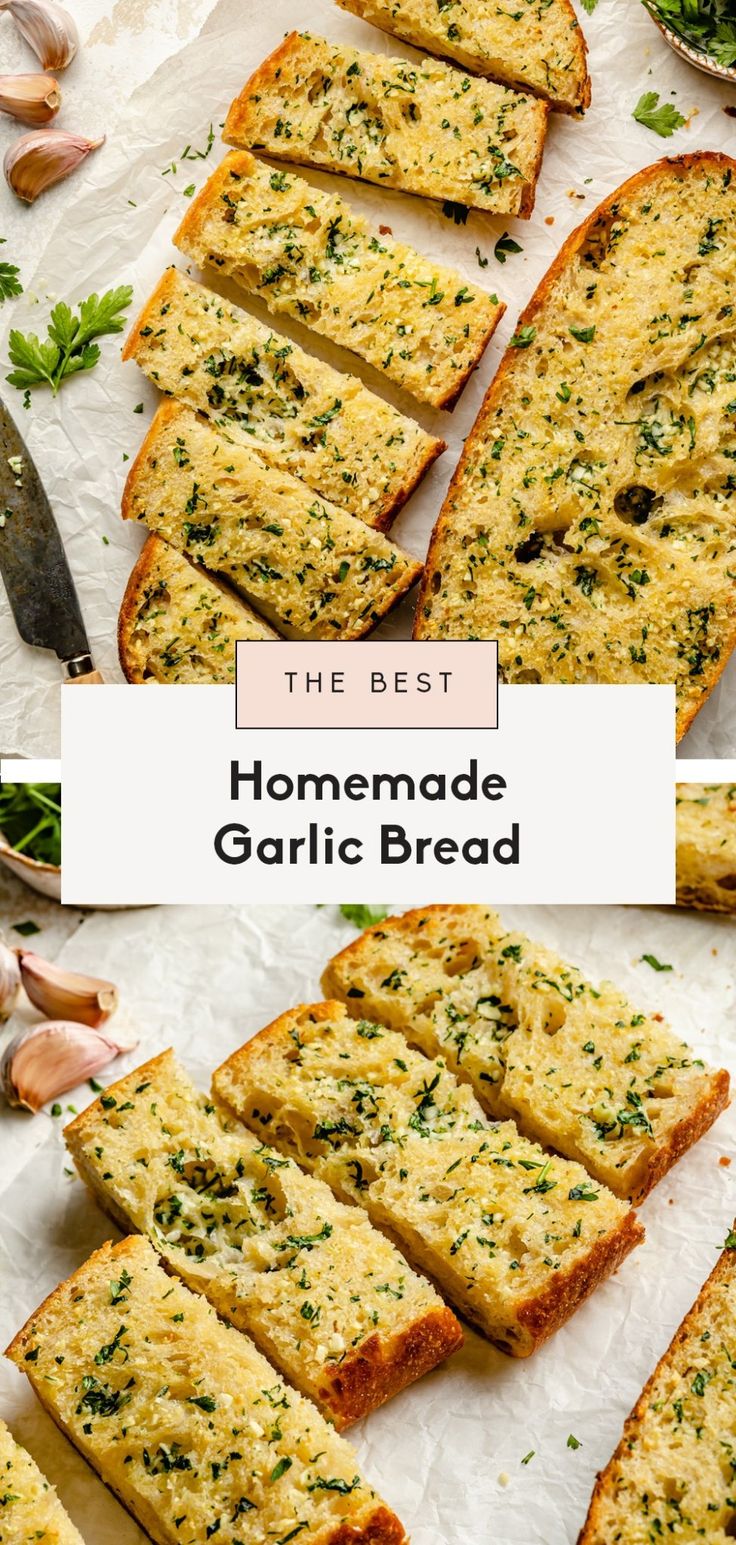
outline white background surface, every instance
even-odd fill
[[[14,325],[44,331],[50,296],[73,299],[120,282],[134,281],[138,307],[175,253],[169,239],[185,208],[184,187],[202,181],[220,151],[217,145],[207,163],[177,160],[185,144],[204,146],[210,121],[217,127],[248,73],[292,26],[304,26],[391,52],[408,50],[322,0],[239,0],[219,0],[202,38],[165,63],[149,83],[140,85],[162,58],[195,34],[209,12],[206,0],[118,0],[107,20],[99,0],[81,0],[78,12],[90,44],[70,69],[63,124],[92,133],[109,128],[108,142],[73,180],[26,210],[5,193],[0,233],[10,238],[2,256],[19,262],[31,295],[1,309],[0,332]],[[459,451],[520,310],[570,230],[627,175],[663,155],[701,148],[734,149],[736,126],[722,108],[736,99],[735,91],[695,71],[672,54],[637,0],[601,0],[593,17],[582,19],[591,50],[593,105],[582,123],[553,115],[532,221],[508,221],[473,212],[464,228],[447,221],[436,204],[337,179],[340,191],[379,222],[498,293],[509,304],[506,316],[454,415],[430,413],[396,394],[394,400],[449,440],[449,447],[397,523],[396,538],[421,557]],[[143,533],[122,527],[118,514],[125,454],[136,451],[155,397],[133,364],[121,369],[115,338],[105,343],[104,361],[92,376],[71,381],[55,404],[39,392],[30,413],[23,413],[20,395],[8,388],[54,504],[78,586],[96,658],[108,680],[120,679],[115,650],[115,624],[120,598]],[[5,605],[0,613],[0,749],[6,754],[53,755],[58,752],[58,668],[55,659],[21,647]],[[736,753],[736,664],[732,664],[683,744],[686,756]],[[631,110],[647,88],[676,103],[689,123],[666,142],[632,120]],[[11,23],[3,16],[0,43],[8,68],[31,67],[27,49],[11,41]],[[495,240],[506,229],[524,246],[501,267],[492,256]],[[383,636],[409,636],[411,600],[381,629]],[[309,335],[309,348],[343,366],[354,361]],[[475,247],[490,260],[481,273]],[[357,367],[371,385],[377,384],[369,370]],[[161,175],[173,159],[177,174]],[[142,400],[144,416],[131,416]]]
[[[379,904],[389,888],[396,895],[428,890],[450,902],[482,902],[490,892],[506,901],[664,902],[674,899],[675,801],[666,791],[671,772],[672,687],[500,686],[498,730],[323,730],[305,736],[302,730],[243,731],[233,728],[233,692],[228,686],[180,686],[147,693],[114,686],[64,694],[63,735],[64,800],[63,899],[82,903],[221,902],[338,901],[347,891]],[[255,851],[246,864],[228,864],[214,852],[215,834],[232,823],[247,828],[254,846],[263,839],[305,839],[312,823],[322,834],[331,826],[335,844],[352,837],[363,842],[359,865],[322,861],[310,867],[305,846],[274,866],[272,842],[263,863]],[[415,780],[417,798],[316,799],[270,798],[264,784],[272,777],[333,773],[344,784],[350,774],[406,773]],[[519,863],[466,861],[460,851],[448,865],[431,849],[418,850],[418,838],[487,839],[507,860],[513,826],[519,827]],[[480,778],[498,772],[507,782],[499,800],[454,798],[449,780],[466,772],[475,758]],[[381,827],[402,827],[413,849],[409,861],[397,867],[388,865],[382,852]],[[231,762],[249,773],[256,759],[262,762],[264,788],[257,802],[242,783],[238,799],[231,800]],[[419,780],[432,773],[444,774],[448,787],[442,802],[422,798]],[[130,799],[130,790],[166,789],[166,798]],[[550,753],[529,752],[529,714],[534,725],[534,744]],[[405,849],[394,844],[386,852],[394,858]],[[228,838],[224,851],[237,852]]]
[[[734,1214],[733,1172],[718,1161],[735,1153],[736,1117],[732,1110],[676,1167],[641,1208],[648,1239],[556,1336],[529,1361],[508,1360],[470,1331],[460,1354],[351,1431],[363,1468],[400,1516],[417,1545],[575,1545],[586,1512],[595,1473],[610,1457],[626,1414],[718,1254]],[[44,931],[29,943],[72,966],[109,976],[122,988],[121,1021],[138,1027],[139,1050],[102,1075],[106,1083],[167,1045],[174,1045],[196,1081],[205,1088],[214,1065],[289,1004],[319,997],[319,974],[328,957],[354,935],[334,908],[165,908],[81,917],[37,901],[25,890],[0,878],[0,927],[17,943],[10,924],[35,917]],[[643,1008],[663,1012],[700,1054],[734,1069],[736,929],[729,919],[661,909],[502,908],[505,920],[566,953],[596,979],[609,975]],[[78,1180],[69,1175],[59,1120],[0,1109],[0,1341],[3,1346],[46,1294],[113,1230]],[[43,1414],[22,1375],[0,1359],[0,1409],[60,1490],[88,1545],[142,1545],[145,1539]],[[640,959],[648,951],[674,970],[657,974]],[[86,1087],[62,1100],[81,1109],[91,1096]],[[569,1433],[583,1443],[577,1452],[566,1448]]]

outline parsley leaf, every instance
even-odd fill
[[[499,263],[504,264],[509,254],[516,254],[522,252],[523,248],[512,238],[505,232],[497,241],[494,248],[494,256]]]
[[[388,914],[388,907],[373,907],[369,905],[357,904],[340,904],[340,911],[345,920],[352,923],[361,930],[379,923],[385,919]]]
[[[463,225],[467,222],[469,211],[468,207],[461,203],[449,200],[443,202],[442,213],[447,219],[452,219],[456,225]]]
[[[641,958],[642,962],[646,963],[653,969],[658,972],[667,972],[673,970],[673,965],[660,962],[652,953],[644,953]]]
[[[643,93],[633,111],[633,117],[637,122],[653,131],[663,138],[669,137],[685,123],[685,119],[671,103],[664,103],[659,107],[659,93],[651,91]]]
[[[0,306],[7,299],[23,293],[23,287],[18,278],[19,270],[17,266],[0,261]],[[5,244],[5,238],[0,238],[0,246]]]
[[[581,0],[584,9],[588,15],[592,14],[596,8],[599,0]]]
[[[132,286],[124,285],[108,291],[100,296],[96,292],[80,303],[78,316],[65,302],[60,302],[52,309],[46,339],[41,341],[35,333],[24,334],[17,330],[11,330],[9,341],[9,358],[14,368],[5,379],[17,389],[27,391],[39,385],[48,385],[55,396],[66,377],[94,368],[100,357],[100,349],[94,339],[122,331],[125,321],[124,314],[132,299]]]

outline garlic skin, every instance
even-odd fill
[[[25,1108],[35,1113],[49,1100],[54,1099],[100,1071],[121,1052],[133,1049],[138,1040],[112,1036],[77,1023],[61,1021],[46,1021],[23,1030],[6,1047],[0,1063],[0,1084],[6,1099],[11,1106]]]
[[[79,45],[79,37],[76,24],[70,14],[53,0],[0,0],[0,11],[8,10],[22,35],[36,54],[45,70],[65,68],[76,55]]]
[[[19,963],[15,952],[0,939],[0,1024],[8,1019],[16,1004],[20,990],[21,978]]]
[[[118,993],[116,987],[108,981],[69,971],[44,960],[33,951],[20,949],[17,953],[22,984],[29,999],[44,1016],[53,1020],[67,1020],[97,1028],[105,1024],[118,1007]]]
[[[0,112],[6,113],[31,126],[43,126],[54,119],[61,105],[61,92],[54,77],[46,74],[21,74],[17,75],[0,75]]]
[[[48,188],[71,174],[85,157],[104,143],[104,136],[96,140],[90,140],[82,136],[55,129],[43,129],[35,133],[22,136],[6,152],[3,167],[6,179],[13,192],[25,202],[32,203]]]

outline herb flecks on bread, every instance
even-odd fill
[[[157,1545],[199,1545],[214,1535],[226,1545],[285,1545],[294,1538],[308,1545],[405,1545],[404,1528],[362,1477],[354,1450],[328,1426],[312,1403],[288,1387],[246,1337],[220,1321],[207,1301],[168,1275],[148,1241],[135,1236],[101,1248],[42,1304],[7,1350],[52,1417]]]
[[[169,1050],[112,1085],[65,1129],[66,1143],[83,1178],[102,1205],[121,1226],[145,1233],[173,1271],[211,1302],[221,1317],[252,1336],[265,1355],[340,1428],[361,1417],[442,1360],[461,1343],[462,1334],[455,1316],[360,1210],[337,1202],[327,1186],[256,1137],[219,1104],[199,1092]]]
[[[640,1201],[687,1148],[705,1132],[728,1102],[729,1074],[707,1068],[658,1016],[642,1013],[611,982],[594,986],[576,967],[519,932],[506,929],[494,911],[478,906],[432,906],[389,919],[366,931],[328,964],[322,979],[323,990],[344,1001],[352,1015],[373,1017],[399,1030],[429,1055],[441,1055],[458,1076],[471,1084],[483,1108],[496,1120],[511,1117],[528,1136],[583,1164],[591,1176],[620,1196]]]
[[[306,33],[292,32],[257,70],[230,107],[224,130],[225,141],[234,146],[412,193],[498,213],[531,215],[543,151],[548,111],[544,103],[431,58],[418,63],[361,50]]]
[[[676,896],[678,905],[704,910],[726,913],[736,912],[736,785],[727,783],[715,784],[686,783],[677,785],[676,806]]]
[[[422,566],[357,518],[319,498],[302,481],[265,463],[256,453],[189,408],[165,401],[160,407],[128,477],[123,498],[123,518],[137,520],[198,563],[227,578],[270,623],[289,636],[316,640],[358,638],[370,632],[418,579]]]
[[[211,290],[171,268],[167,270],[133,326],[124,351],[163,392],[212,417],[272,465],[293,473],[318,494],[378,529],[386,530],[445,444],[368,389],[357,378],[335,370]]]
[[[359,356],[419,400],[438,407],[453,407],[505,310],[498,298],[472,286],[458,274],[374,228],[337,194],[324,192],[283,167],[276,171],[244,150],[229,152],[193,202],[173,239],[177,247],[201,266],[215,268],[261,299],[273,314],[290,316]]]
[[[215,1072],[212,1090],[253,1130],[329,1184],[340,1198],[365,1207],[373,1221],[398,1239],[415,1265],[433,1278],[452,1304],[511,1356],[526,1356],[565,1322],[596,1285],[612,1272],[644,1235],[633,1211],[601,1186],[594,1186],[581,1166],[551,1156],[519,1134],[513,1123],[490,1124],[467,1084],[459,1084],[441,1059],[430,1060],[408,1046],[402,1035],[368,1019],[353,1021],[339,1002],[328,1002],[294,1009],[263,1030]]]
[[[219,684],[235,682],[236,642],[240,640],[278,641],[279,635],[233,591],[159,537],[149,536],[128,581],[119,616],[118,642],[121,665],[127,680],[134,683]]]
[[[722,1254],[691,1311],[686,1316],[626,1422],[623,1437],[611,1461],[599,1476],[579,1545],[641,1545],[671,1540],[679,1545],[727,1545],[736,1531],[736,1498],[734,1494],[734,1409],[736,1389],[733,1355],[733,1330],[736,1317],[736,1234],[730,1232]]]
[[[591,90],[586,61],[587,47],[571,0],[528,0],[517,6],[483,5],[467,0],[337,0],[341,7],[414,45],[458,62],[468,69],[521,90],[530,90],[549,102],[553,109],[580,115],[590,103]]]
[[[637,174],[607,199],[567,242],[523,314],[466,445],[433,534],[416,614],[416,638],[498,638],[501,673],[508,682],[675,683],[677,696],[677,735],[681,738],[723,671],[736,639],[736,592],[732,578],[736,545],[736,251],[731,234],[736,223],[736,161],[718,153],[703,152],[660,162]]]
[[[66,1513],[53,1488],[44,1476],[29,1453],[18,1444],[5,1424],[0,1420],[0,1541],[5,1545],[35,1545],[42,1541],[46,1545],[84,1545],[82,1538]]]

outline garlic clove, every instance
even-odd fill
[[[31,950],[18,949],[18,956],[22,983],[29,998],[36,1008],[50,1019],[72,1020],[97,1029],[107,1022],[118,1006],[118,995],[116,987],[108,981],[69,971],[43,959]]]
[[[5,1049],[0,1064],[0,1084],[9,1104],[36,1112],[49,1100],[59,1096],[100,1071],[121,1052],[133,1049],[138,1040],[101,1032],[77,1023],[61,1021],[47,1021],[20,1032]]]
[[[70,14],[53,0],[0,0],[0,10],[8,10],[22,35],[39,58],[44,69],[63,69],[72,61],[79,46],[79,37],[76,24]]]
[[[4,171],[7,182],[18,197],[32,204],[46,189],[69,175],[90,152],[104,144],[105,137],[96,140],[54,129],[41,129],[36,133],[23,136],[8,148],[4,160]]]
[[[0,939],[0,1024],[8,1019],[14,1008],[20,991],[21,979],[19,963],[15,952]]]
[[[53,120],[61,106],[61,92],[53,76],[42,74],[22,74],[18,75],[0,75],[0,110],[31,126],[41,126]]]

